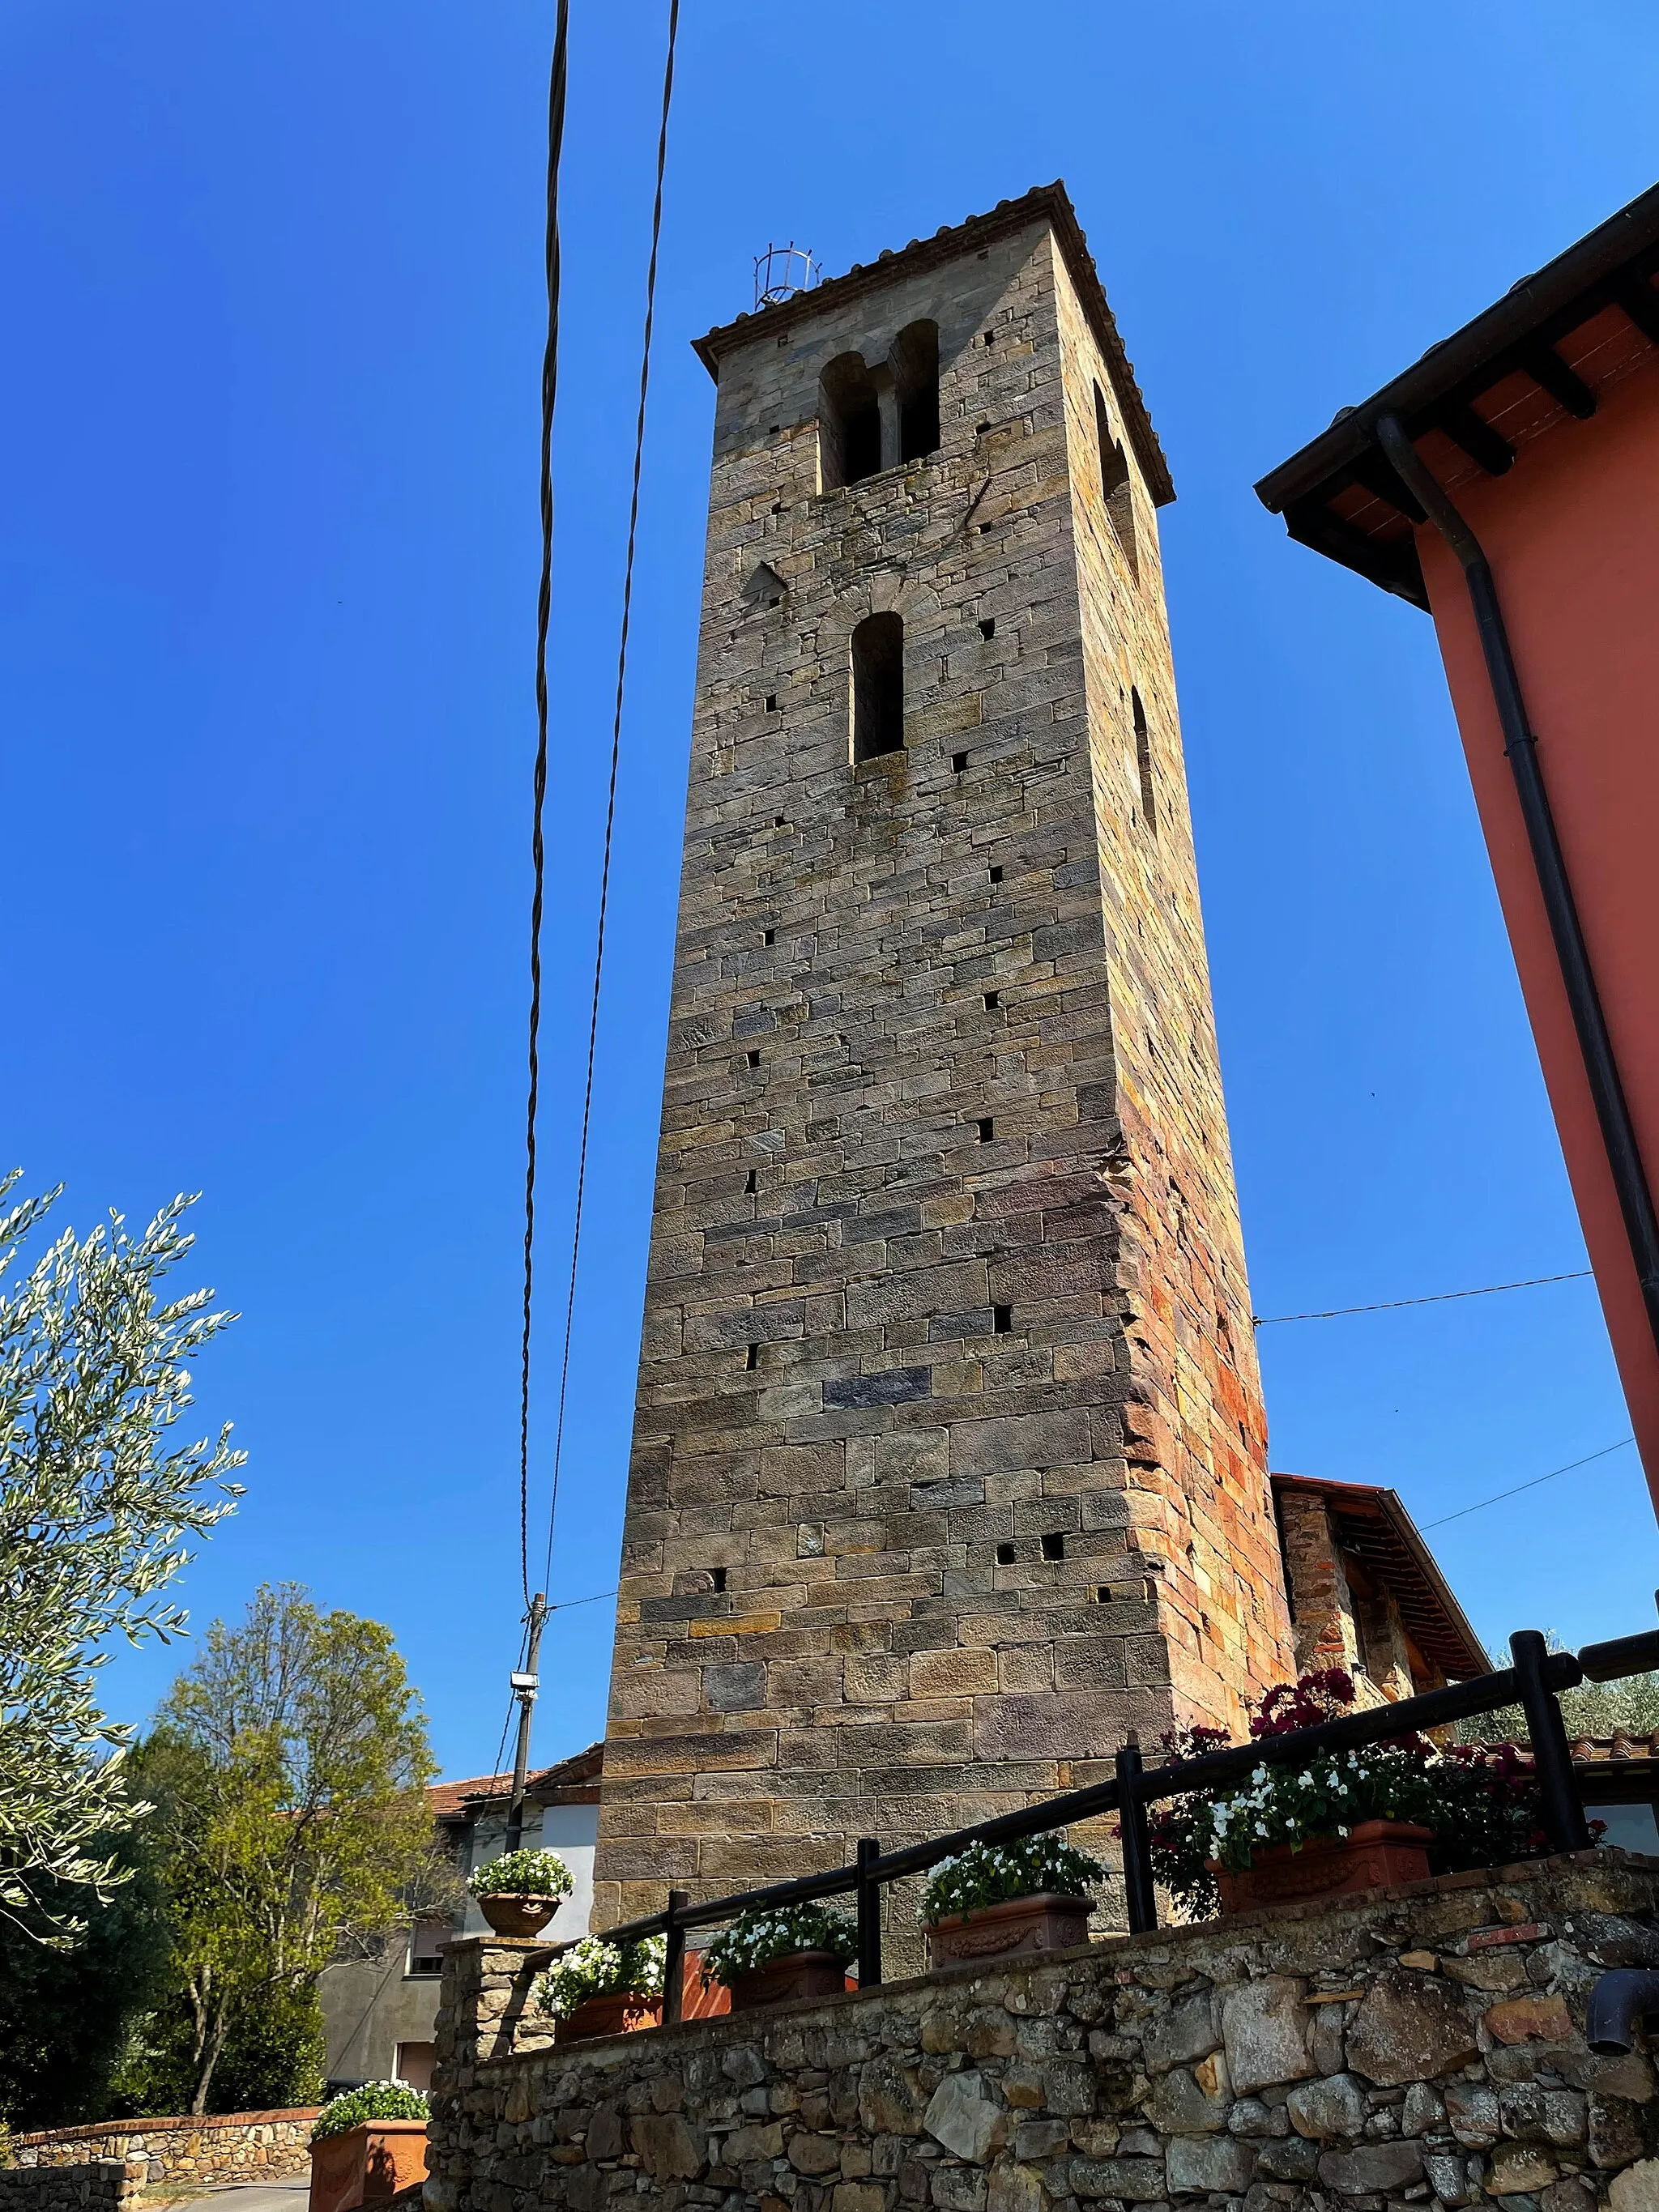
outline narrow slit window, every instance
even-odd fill
[[[989,880],[994,884],[1000,884],[1004,879],[1004,870],[1000,865],[992,865],[989,869]]]
[[[878,472],[882,465],[880,409],[876,386],[860,354],[848,352],[832,360],[821,374],[819,392],[820,481],[824,491],[848,486]]]
[[[751,1069],[757,1068],[760,1063],[760,1054],[758,1049],[750,1049],[745,1055],[746,1066]]]
[[[1101,491],[1109,523],[1133,576],[1139,577],[1130,466],[1125,449],[1112,431],[1106,399],[1099,384],[1093,386]]]
[[[1011,1542],[1001,1542],[997,1545],[995,1553],[997,1564],[1002,1565],[1008,1565],[1015,1563],[1016,1554],[1015,1546]]]
[[[745,1194],[756,1194],[757,1191],[757,1171],[752,1169],[747,1172],[745,1182]]]
[[[982,1143],[991,1143],[994,1137],[994,1121],[993,1117],[986,1116],[978,1119],[976,1124],[978,1140]]]
[[[756,1370],[758,1365],[759,1344],[751,1341],[746,1347],[746,1369],[751,1371]]]
[[[1157,830],[1157,808],[1148,724],[1142,700],[1137,687],[1131,691],[1132,714],[1141,811],[1146,827],[1155,834]]]
[[[711,1582],[714,1591],[717,1593],[725,1593],[727,1587],[727,1569],[722,1565],[711,1569]]]
[[[899,458],[902,463],[925,458],[938,452],[940,442],[939,374],[939,329],[932,320],[920,320],[907,326],[894,341],[889,357],[899,417]]]
[[[904,741],[903,625],[897,613],[871,614],[857,625],[852,635],[852,757],[854,763],[902,750]]]
[[[979,621],[978,627],[982,639],[988,641],[994,637],[996,627],[995,617],[988,617]]]
[[[765,704],[768,713],[775,712],[777,708],[777,697],[775,694],[768,694],[766,697]]]
[[[1052,1531],[1044,1533],[1041,1539],[1042,1555],[1044,1559],[1051,1561],[1063,1559],[1065,1553],[1065,1539],[1062,1532]]]
[[[1012,1306],[1008,1304],[996,1304],[993,1310],[994,1333],[1000,1334],[1011,1333],[1012,1327]]]
[[[775,943],[775,929],[768,927],[763,933],[763,943],[769,947]]]
[[[960,774],[965,772],[969,764],[969,755],[965,752],[959,752],[952,755],[952,763],[954,773]]]
[[[1000,993],[994,989],[986,992],[983,995],[983,1002],[986,1011],[995,1011],[1000,1005]]]

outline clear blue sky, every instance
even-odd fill
[[[428,1704],[447,1771],[486,1767],[495,1752],[518,1610],[514,1492],[527,806],[532,697],[545,69],[552,9],[497,0],[0,0],[0,713],[6,750],[5,1149],[83,1224],[195,1188],[201,1270],[245,1316],[200,1375],[204,1414],[233,1417],[252,1457],[246,1503],[188,1571],[197,1621],[239,1610],[263,1577],[392,1623]],[[1257,1310],[1264,1315],[1456,1288],[1583,1264],[1427,620],[1285,540],[1250,483],[1327,421],[1650,181],[1659,37],[1650,7],[875,4],[811,15],[734,0],[686,0],[658,325],[659,337],[568,1467],[552,1586],[557,1597],[613,1583],[627,1452],[678,872],[712,390],[686,341],[749,304],[750,257],[769,237],[808,240],[829,272],[1062,175],[1070,185],[1167,449],[1180,501],[1162,519],[1222,1048]],[[559,449],[552,859],[538,1480],[542,1498],[590,954],[664,7],[574,0]],[[1416,1312],[1263,1332],[1273,1462],[1280,1468],[1395,1484],[1425,1522],[1612,1442],[1627,1431],[1593,1288],[1583,1283]],[[1649,1625],[1659,1547],[1632,1451],[1436,1532],[1442,1557],[1479,1628],[1553,1627],[1571,1642]],[[608,1609],[574,1612],[550,1629],[538,1752],[574,1748],[601,1725]],[[177,1655],[118,1658],[106,1680],[113,1710],[142,1718]]]

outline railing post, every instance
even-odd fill
[[[666,1909],[665,1954],[662,2018],[665,2025],[678,2023],[683,2016],[685,1948],[685,1930],[678,1918],[679,1911],[690,1904],[690,1895],[687,1890],[670,1888]]]
[[[1144,1765],[1138,1744],[1132,1740],[1116,1753],[1115,1769],[1120,1788],[1120,1820],[1127,1908],[1130,1933],[1139,1934],[1155,1931],[1158,1923],[1145,1805],[1139,1785]]]
[[[879,1844],[876,1838],[859,1838],[855,1855],[858,1879],[855,1893],[858,1934],[858,1972],[860,1989],[878,1985],[882,1979],[881,1934],[881,1893],[879,1882],[872,1878],[869,1870],[879,1856]]]
[[[1539,1784],[1543,1821],[1551,1850],[1563,1853],[1589,1849],[1591,1840],[1571,1765],[1571,1750],[1557,1698],[1544,1679],[1543,1664],[1547,1648],[1542,1633],[1528,1629],[1511,1635],[1510,1653],[1518,1681]]]

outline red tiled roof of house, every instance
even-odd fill
[[[514,1776],[508,1771],[441,1783],[428,1787],[428,1796],[434,1819],[455,1818],[477,1810],[492,1802],[507,1796]],[[550,1791],[598,1784],[603,1766],[603,1742],[595,1742],[576,1754],[527,1775],[526,1788],[531,1797],[539,1799]]]

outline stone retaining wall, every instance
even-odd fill
[[[1659,2100],[1648,2055],[1598,2059],[1583,2039],[1586,1995],[1607,1966],[1659,1964],[1659,1863],[1607,1850],[1103,1942],[1021,1964],[969,1967],[767,2014],[728,2017],[557,2049],[527,1992],[544,1950],[480,1937],[452,1947],[446,1963],[429,2152],[428,2212],[684,2212],[700,2205],[735,2212],[1434,2212],[1499,2201],[1505,2212],[1659,2212]]]
[[[121,2212],[137,2201],[147,2180],[147,2166],[143,2160],[102,2159],[83,2163],[25,2166],[0,2169],[0,2212]]]
[[[16,2138],[14,2147],[17,2169],[79,2167],[83,2161],[140,2161],[146,2181],[174,2180],[192,2184],[273,2179],[301,2173],[308,2168],[310,2131],[320,2108],[308,2107],[213,2116],[182,2116],[143,2118],[26,2134]]]

